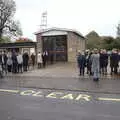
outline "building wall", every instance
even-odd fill
[[[79,50],[85,50],[85,40],[79,36],[71,32],[68,32],[67,42],[68,52],[68,62],[76,62],[76,57],[78,49]]]
[[[79,50],[85,50],[85,40],[83,38],[72,32],[68,32],[67,35],[67,47],[68,51],[67,49],[68,56],[67,54],[68,58],[68,62],[76,62],[76,57],[78,49]],[[40,50],[42,53],[42,41],[41,37],[42,39],[41,34],[37,34],[39,35],[36,35],[37,43],[37,54]]]

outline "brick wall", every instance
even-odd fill
[[[78,49],[79,50],[85,50],[85,40],[83,39],[79,36],[71,32],[68,32],[67,44],[68,46],[67,45],[68,49],[68,62],[76,62],[76,57]]]
[[[37,54],[40,50],[42,53],[42,43],[41,34],[37,34],[39,35],[36,35],[37,43]]]

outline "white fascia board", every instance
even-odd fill
[[[51,30],[53,31],[48,31],[41,34],[41,36],[51,36],[61,35],[65,35],[69,34],[65,31]]]

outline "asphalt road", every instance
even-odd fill
[[[69,91],[65,91],[44,89],[14,88],[3,88],[3,86],[0,90],[0,120],[120,120],[120,94],[106,94],[82,92]]]

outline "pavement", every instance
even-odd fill
[[[87,74],[84,76],[85,77],[77,75],[79,74],[78,70],[77,65],[76,63],[60,63],[56,64],[50,65],[45,68],[39,69],[32,69],[27,72],[25,72],[22,74],[9,74],[1,81],[1,85],[0,86],[19,87],[32,88],[49,89],[66,90],[77,91],[101,93],[111,93],[120,94],[120,76],[111,76],[108,72],[108,75],[100,77],[100,81],[98,82],[94,82],[92,76],[88,76]]]

